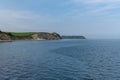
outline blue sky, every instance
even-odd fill
[[[120,38],[120,0],[0,0],[0,29],[2,29],[4,31],[24,32],[35,32],[33,31],[42,32],[40,31],[47,32],[57,32],[61,34],[62,35],[83,35],[89,38]]]

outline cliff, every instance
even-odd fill
[[[35,33],[37,34],[32,35],[32,39],[37,40],[45,39],[46,40],[57,40],[62,39],[59,34],[55,33],[51,33],[43,32],[38,32],[40,33]]]
[[[0,32],[0,41],[4,41],[13,40],[57,40],[62,39],[60,35],[56,33],[40,32],[36,33],[37,32],[34,32],[30,33],[32,32],[28,33],[27,32],[25,33],[16,33],[4,32]]]
[[[0,41],[4,41],[2,40],[7,41],[13,40],[12,39],[10,34],[6,34],[6,33],[0,31]]]

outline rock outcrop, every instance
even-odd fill
[[[11,36],[8,34],[0,32],[0,41],[4,40],[5,42],[5,40],[8,41],[12,40]]]
[[[34,40],[57,40],[61,39],[60,35],[56,33],[52,33],[42,32],[38,32],[40,33],[33,34],[32,37]]]

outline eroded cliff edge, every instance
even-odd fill
[[[62,39],[60,35],[58,33],[54,33],[42,32],[26,33],[15,33],[5,32],[1,32],[0,30],[0,41],[6,41],[19,40],[58,40]]]

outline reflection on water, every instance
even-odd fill
[[[24,41],[8,42],[4,42],[0,43],[0,80],[120,80],[120,44],[119,46],[120,40],[60,40],[58,41]]]

